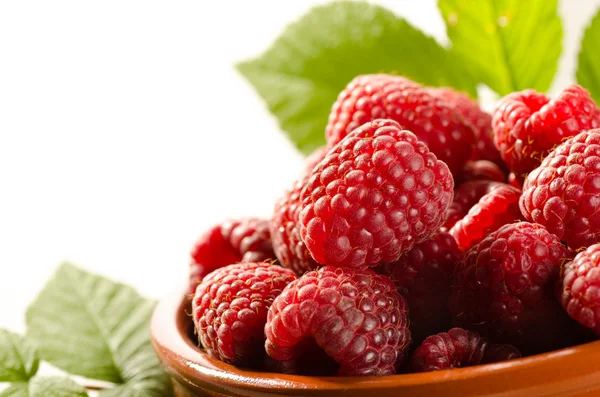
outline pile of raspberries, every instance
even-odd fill
[[[309,375],[383,375],[440,370],[502,361],[584,343],[600,336],[600,128],[600,110],[583,87],[572,85],[553,98],[529,89],[502,97],[491,116],[483,111],[473,99],[452,89],[424,87],[403,77],[380,74],[358,76],[344,89],[333,106],[325,132],[327,146],[315,150],[302,173],[276,203],[271,219],[248,218],[226,221],[205,232],[192,251],[189,293],[192,298],[192,315],[199,344],[211,357],[245,368]]]

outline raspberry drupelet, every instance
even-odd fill
[[[501,182],[505,182],[507,178],[503,171],[494,163],[487,160],[479,160],[475,161],[468,161],[462,171],[456,182],[460,184],[470,181],[477,180],[485,180]]]
[[[446,232],[449,230],[468,213],[471,208],[478,203],[481,198],[495,189],[504,185],[503,183],[485,180],[476,180],[474,181],[469,181],[462,184],[455,189],[453,201],[448,209],[446,219],[442,228],[440,230]]]
[[[257,262],[275,260],[269,229],[269,221],[265,219],[253,218],[243,218],[241,219],[231,219],[219,224],[215,225],[204,233],[198,240],[191,253],[189,288],[189,293],[193,294],[197,286],[204,276],[218,268],[240,262]]]
[[[468,213],[451,228],[449,232],[454,238],[462,251],[466,251],[484,238],[490,233],[504,225],[523,219],[519,207],[519,201],[521,194],[520,190],[512,186],[506,184],[502,184],[485,195],[470,209]]]
[[[487,338],[481,337],[478,333],[460,328],[454,328],[449,331],[430,336],[412,353],[410,360],[411,370],[415,372],[426,372],[457,368],[504,361],[521,357],[520,351],[512,345],[502,344],[490,344]]]
[[[600,244],[594,244],[578,254],[573,261],[565,264],[561,288],[560,299],[563,306],[569,315],[585,327],[589,328],[600,338]]]
[[[466,94],[447,87],[440,88],[429,88],[429,92],[441,98],[455,107],[458,112],[475,127],[476,133],[476,143],[471,158],[474,161],[484,160],[489,161],[497,165],[501,171],[506,171],[508,168],[502,159],[498,150],[493,143],[492,116],[481,109],[478,103]]]
[[[447,209],[453,198],[453,179],[447,166],[410,132],[402,129],[397,122],[390,120],[375,120],[356,129],[330,150],[325,157],[313,170],[301,195],[302,204],[300,213],[301,237],[312,256],[318,263],[334,266],[362,269],[382,263],[394,262],[413,246],[431,237],[443,223]]]
[[[294,182],[293,186],[289,190],[285,191],[283,196],[276,203],[273,215],[270,222],[270,227],[273,249],[277,258],[282,266],[292,269],[299,275],[307,271],[312,270],[319,265],[312,257],[301,238],[300,233],[299,215],[301,202],[300,199],[301,192],[308,181],[311,171],[324,157],[327,152],[326,147],[318,148],[307,160],[305,169],[300,178]]]
[[[586,130],[600,127],[600,110],[585,89],[575,83],[562,91],[552,100],[545,95],[530,89],[510,94],[501,99],[494,112],[492,121],[495,143],[509,167],[515,173],[517,180],[522,183],[528,173],[536,168],[554,147],[566,139]]]
[[[508,184],[519,189],[520,190],[522,190],[523,187],[521,182],[518,181],[516,176],[515,174],[511,172],[508,177]]]
[[[451,290],[450,307],[455,325],[477,331],[481,334],[497,342],[513,344],[525,353],[535,353],[547,351],[564,346],[568,341],[565,334],[572,328],[572,324],[560,306],[555,296],[555,292],[561,264],[568,260],[569,252],[561,243],[558,238],[550,233],[541,225],[524,222],[507,224],[489,235],[467,252],[464,260],[457,265]]]
[[[341,92],[331,111],[326,131],[327,142],[332,147],[355,129],[368,122],[378,119],[392,119],[415,134],[439,159],[447,164],[454,176],[459,175],[465,163],[471,157],[476,139],[476,129],[454,106],[439,95],[430,93],[428,88],[402,77],[383,74],[358,76]]]
[[[209,355],[232,364],[244,366],[259,366],[264,356],[264,328],[267,317],[267,312],[273,301],[289,283],[297,279],[291,270],[266,263],[239,263],[220,268],[206,276],[199,285],[192,302],[192,314],[195,327],[200,342]]]
[[[530,173],[523,186],[523,194],[520,200],[520,208],[526,219],[543,225],[560,239],[564,240],[572,250],[577,250],[600,241],[600,130],[585,131],[565,141],[546,157],[540,166]]]
[[[408,308],[404,299],[397,291],[392,281],[385,276],[376,274],[370,270],[357,270],[327,266],[306,273],[296,281],[290,283],[275,300],[269,309],[265,332],[267,339],[265,343],[267,354],[275,360],[286,362],[302,361],[304,353],[314,351],[315,344],[338,364],[337,374],[342,376],[357,375],[382,375],[395,374],[396,366],[401,364],[410,343],[410,332],[408,328]]]

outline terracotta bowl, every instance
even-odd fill
[[[191,319],[186,313],[186,304],[181,290],[162,301],[157,307],[153,316],[151,327],[153,345],[165,369],[173,381],[177,397],[206,396],[242,396],[255,397],[274,396],[371,397],[528,397],[600,397],[600,341],[539,355],[507,362],[438,372],[378,377],[314,377],[290,375],[243,370],[211,358],[196,347],[194,340],[190,335]]]

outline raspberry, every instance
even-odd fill
[[[479,202],[480,198],[492,191],[494,189],[504,185],[502,183],[491,181],[475,180],[477,181],[469,181],[462,184],[454,191],[454,199],[447,212],[447,216],[441,231],[447,231],[453,227],[456,223],[464,217],[473,206]]]
[[[305,164],[304,174],[308,174],[321,162],[327,153],[328,149],[325,145],[314,150],[306,159]]]
[[[520,190],[522,190],[522,185],[517,179],[517,178],[515,174],[511,172],[508,177],[508,184],[519,189]]]
[[[329,145],[334,146],[352,131],[365,123],[377,119],[387,118],[398,122],[405,128],[413,132],[440,160],[445,162],[455,176],[459,174],[465,163],[471,156],[476,138],[475,128],[450,104],[436,95],[431,94],[428,89],[402,77],[382,74],[358,76],[342,91],[332,109],[326,131],[326,137]]]
[[[312,170],[324,157],[327,149],[323,147],[318,149],[307,159],[304,173],[294,184],[276,203],[273,216],[270,223],[270,228],[274,251],[281,265],[294,270],[299,276],[306,271],[314,269],[319,265],[310,255],[305,245],[301,239],[299,222],[300,204],[300,195],[301,191],[306,184]]]
[[[566,340],[565,333],[568,329],[568,318],[556,300],[554,292],[561,264],[570,253],[554,235],[550,234],[542,225],[521,222],[506,225],[489,235],[466,253],[464,260],[457,265],[451,290],[450,309],[455,324],[464,328],[475,330],[492,340],[514,344],[522,351],[534,353],[551,350],[561,346]]]
[[[411,132],[401,129],[399,124],[391,120],[375,120],[356,129],[330,150],[324,160],[315,167],[303,191],[300,218],[302,239],[314,259],[321,264],[361,268],[395,261],[413,246],[429,238],[441,225],[453,195],[453,180],[447,166],[436,158]]]
[[[490,233],[496,230],[506,224],[522,219],[519,207],[519,200],[521,195],[521,191],[507,184],[502,184],[483,196],[469,211],[467,215],[453,226],[449,232],[455,239],[460,249],[464,252],[480,241]]]
[[[477,141],[470,160],[486,160],[497,164],[500,169],[506,171],[507,167],[502,159],[498,150],[493,143],[492,120],[491,115],[483,111],[479,106],[477,102],[464,93],[456,91],[450,88],[443,87],[441,88],[430,88],[429,92],[436,95],[455,107],[458,112],[475,127]]]
[[[194,294],[196,287],[205,276],[216,269],[224,266],[240,262],[257,262],[270,260],[275,258],[270,237],[269,224],[267,220],[255,218],[245,218],[237,220],[228,220],[211,228],[200,237],[191,253],[189,289],[189,294]]]
[[[541,165],[528,176],[523,186],[523,194],[520,201],[520,208],[526,219],[544,225],[549,231],[565,241],[572,249],[586,247],[599,241],[600,233],[600,130],[591,130],[580,134],[564,142],[545,158]]]
[[[596,335],[600,337],[600,244],[594,244],[578,254],[573,261],[565,265],[560,299],[563,306],[570,316],[584,326],[593,330]]]
[[[477,161],[469,161],[467,162],[458,179],[458,183],[462,183],[474,180],[488,180],[500,182],[506,182],[506,177],[503,171],[493,162],[485,160],[479,160]]]
[[[297,374],[307,376],[335,376],[339,369],[338,363],[333,359],[313,341],[307,339],[299,343],[298,350],[302,352],[300,358],[292,360],[280,361],[274,359],[266,355],[265,364],[264,369],[269,372],[291,374]]]
[[[537,167],[553,148],[568,138],[577,134],[583,130],[600,127],[600,110],[592,99],[587,91],[578,85],[572,85],[564,90],[555,98],[551,100],[543,94],[530,89],[520,92],[516,92],[508,95],[501,100],[494,112],[492,122],[495,138],[495,143],[509,167],[516,175],[519,182],[523,181],[527,174]]]
[[[266,263],[239,263],[220,268],[206,276],[198,286],[192,304],[193,320],[199,340],[210,356],[232,364],[247,366],[262,362],[264,355],[264,327],[267,317],[267,312],[273,301],[289,283],[297,279],[291,270]]]
[[[414,372],[426,372],[472,366],[489,363],[504,361],[521,357],[520,351],[511,345],[490,344],[487,338],[483,338],[475,332],[458,328],[453,328],[446,332],[430,336],[414,351],[410,359],[410,366]]]
[[[451,276],[455,266],[460,258],[461,254],[452,236],[447,233],[439,233],[431,239],[416,245],[396,262],[383,265],[376,268],[376,272],[389,276],[396,286],[399,292],[407,301],[410,311],[410,329],[413,341],[419,343],[428,336],[448,328],[451,318],[448,308],[449,291]]]
[[[410,343],[410,332],[408,328],[408,308],[404,299],[397,291],[391,280],[370,270],[357,270],[327,266],[307,273],[287,286],[274,301],[269,311],[265,331],[267,339],[265,343],[267,354],[275,360],[284,361],[301,361],[308,346],[315,344],[338,363],[338,375],[385,375],[395,373],[395,366],[400,364]]]

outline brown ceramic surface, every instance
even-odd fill
[[[178,397],[207,396],[242,396],[255,397],[274,396],[371,397],[453,397],[600,397],[600,341],[544,354],[503,363],[438,372],[378,377],[311,377],[249,371],[239,369],[211,358],[199,350],[188,335],[191,321],[185,312],[185,306],[181,292],[172,295],[159,304],[153,316],[151,330],[154,347],[165,368],[173,380]]]

